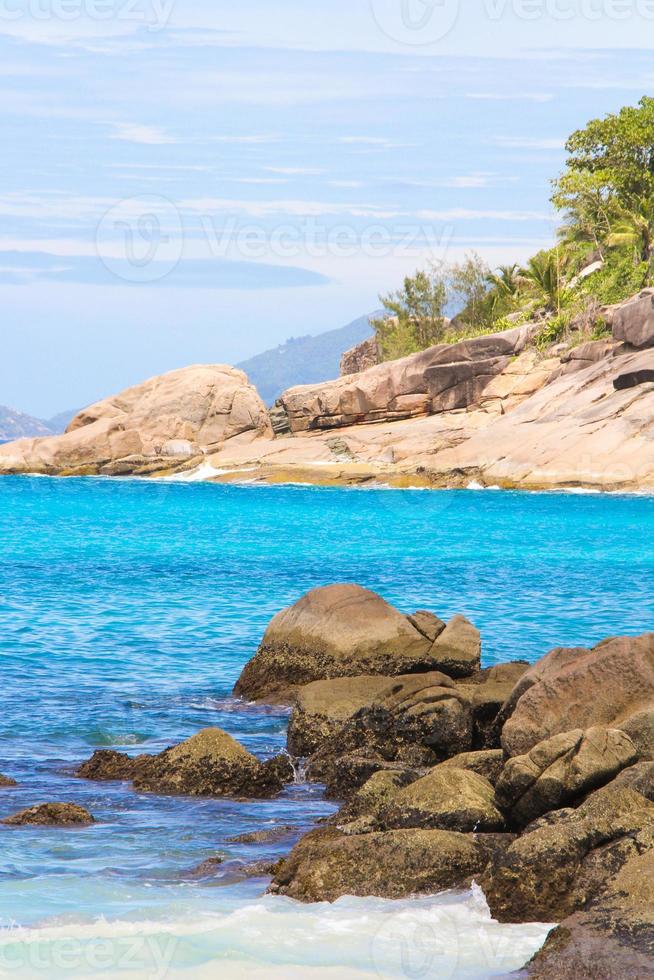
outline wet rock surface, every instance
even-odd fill
[[[441,830],[400,830],[356,836],[347,836],[334,829],[323,829],[312,832],[303,838],[277,870],[271,891],[305,902],[320,901],[334,901],[344,895],[401,898],[419,892],[435,892],[459,885],[481,871],[487,862],[487,850],[470,836]]]
[[[95,822],[94,818],[85,808],[73,803],[44,803],[27,808],[2,820],[3,824],[10,826],[60,826],[64,827],[87,826]]]
[[[608,880],[631,859],[654,848],[654,806],[640,794],[629,789],[614,790],[609,787],[595,792],[577,809],[548,825],[542,825],[520,836],[497,861],[493,862],[479,879],[494,917],[503,922],[558,921],[583,908],[601,893]]]
[[[186,741],[155,756],[139,756],[134,759],[116,752],[99,751],[76,771],[79,777],[91,779],[130,779],[136,790],[160,793],[205,796],[230,796],[252,798],[266,798],[278,794],[286,783],[293,782],[294,772],[289,756],[283,755],[262,763],[225,732],[217,728],[210,728],[202,731]]]
[[[376,594],[355,584],[341,584],[312,590],[287,609],[283,610],[271,621],[255,657],[247,664],[236,685],[234,694],[251,699],[289,699],[296,688],[314,681],[369,674],[388,676],[427,670],[435,660],[430,654],[432,643],[401,613]]]

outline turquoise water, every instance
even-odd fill
[[[283,710],[242,704],[230,698],[231,688],[273,614],[314,585],[353,580],[376,590],[406,611],[428,607],[444,617],[463,611],[482,629],[485,663],[525,657],[533,660],[555,645],[589,644],[615,633],[639,633],[654,623],[654,498],[636,496],[348,490],[8,477],[0,479],[0,649],[2,663],[0,771],[17,778],[20,786],[0,794],[0,816],[43,800],[74,800],[90,808],[99,824],[79,832],[0,828],[0,976],[132,976],[196,975],[251,976],[295,975],[376,976],[408,976],[400,938],[426,928],[435,929],[426,976],[482,979],[522,964],[542,940],[543,929],[494,927],[476,896],[427,899],[415,904],[345,900],[321,911],[262,896],[266,880],[238,880],[242,863],[280,854],[289,844],[263,847],[227,844],[227,837],[282,821],[300,832],[333,810],[316,787],[297,783],[275,801],[244,803],[138,795],[121,784],[94,784],[73,779],[71,769],[99,746],[156,752],[208,725],[220,725],[263,758],[283,747],[287,715]],[[217,853],[226,857],[221,873],[209,883],[188,875],[191,868]],[[79,944],[64,964],[61,944],[72,938]],[[106,948],[107,963],[92,958]],[[483,958],[481,936],[489,937]]]

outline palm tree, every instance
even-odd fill
[[[558,252],[541,252],[529,260],[526,267],[521,272],[521,276],[539,293],[545,304],[546,309],[551,312],[560,312],[561,305],[565,294],[561,273],[561,267]]]
[[[611,233],[608,238],[608,244],[612,247],[618,247],[624,245],[633,245],[639,261],[646,262],[651,266],[654,260],[654,203],[650,201],[642,201],[632,210],[625,210],[621,212],[613,226]]]
[[[487,277],[487,281],[496,291],[499,298],[512,300],[516,299],[519,293],[521,284],[520,266],[515,263],[511,265],[502,265],[498,267],[496,272],[490,273]]]

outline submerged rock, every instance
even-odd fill
[[[296,833],[297,829],[290,825],[282,825],[272,828],[240,834],[232,837],[227,838],[226,842],[233,844],[245,844],[276,843],[283,840]]]
[[[12,826],[80,826],[89,825],[95,822],[94,818],[85,808],[73,803],[44,803],[23,810],[2,820],[4,824]]]
[[[235,695],[253,699],[288,699],[296,687],[318,680],[370,674],[392,676],[431,669],[436,661],[430,651],[433,645],[406,617],[375,593],[354,584],[340,584],[314,589],[275,616],[268,627],[256,655],[245,667],[235,687]]]
[[[142,755],[134,759],[116,752],[99,751],[76,771],[79,777],[94,779],[131,779],[136,790],[172,794],[265,798],[278,794],[285,784],[293,781],[294,772],[290,759],[283,755],[262,763],[225,732],[218,728],[207,728],[182,743],[154,756]]]
[[[310,833],[301,840],[277,869],[271,891],[304,902],[332,902],[344,895],[402,898],[417,893],[432,893],[463,884],[483,869],[488,859],[488,852],[473,836],[440,830],[399,830],[348,837],[333,829],[320,829]]]

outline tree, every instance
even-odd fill
[[[522,277],[529,283],[536,292],[549,312],[560,312],[565,295],[559,257],[556,250],[551,252],[540,252],[529,260],[526,266],[521,272]]]
[[[636,107],[625,107],[616,114],[610,114],[601,119],[592,120],[586,127],[573,133],[566,143],[568,156],[566,172],[554,183],[553,204],[566,212],[568,230],[586,234],[589,239],[608,246],[630,242],[635,246],[638,260],[651,263],[654,258],[654,98],[644,96]],[[630,228],[628,239],[624,238],[625,228]]]
[[[492,319],[492,303],[489,303],[489,280],[490,270],[487,264],[475,251],[466,255],[462,263],[452,265],[449,272],[449,282],[452,293],[461,309],[457,319],[466,324],[475,327],[488,324]]]
[[[516,262],[511,265],[503,265],[498,267],[496,271],[488,274],[487,281],[490,286],[496,291],[500,299],[512,301],[518,298],[521,286],[521,274],[519,265]]]
[[[447,299],[447,287],[445,277],[441,267],[435,265],[427,270],[417,271],[414,275],[405,277],[402,289],[379,297],[386,312],[385,316],[371,321],[378,339],[384,361],[422,350],[439,342],[443,336],[446,322],[444,312]]]

